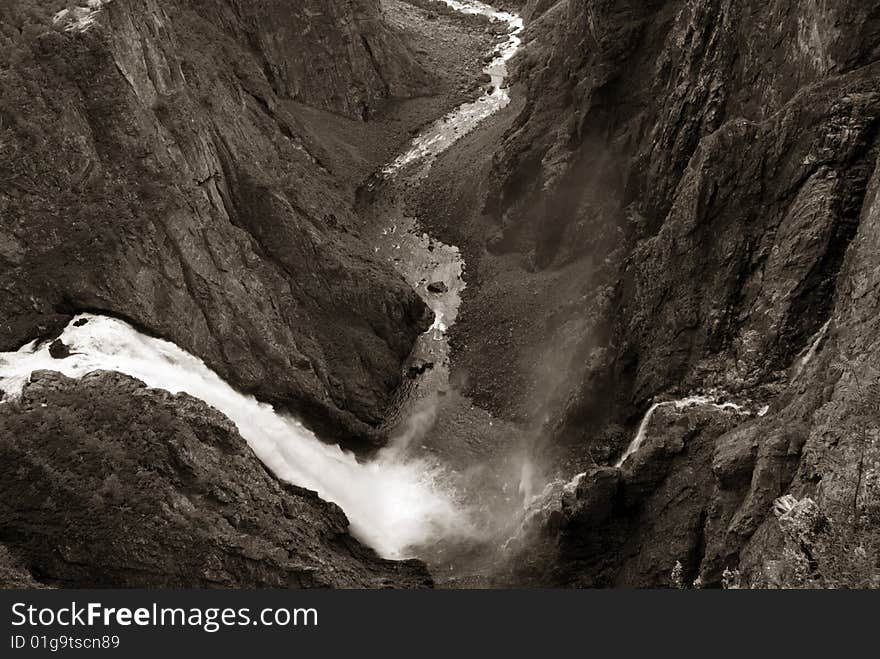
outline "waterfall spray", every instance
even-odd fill
[[[353,534],[388,558],[410,557],[412,548],[438,537],[467,537],[474,532],[465,509],[456,502],[454,492],[444,486],[444,471],[428,460],[408,458],[403,446],[392,444],[369,463],[362,463],[352,454],[320,440],[295,419],[233,389],[200,360],[171,343],[146,336],[120,320],[94,315],[81,315],[71,322],[60,337],[73,351],[68,359],[52,359],[47,345],[28,344],[15,353],[0,353],[0,386],[10,398],[18,395],[35,370],[53,370],[77,378],[97,370],[115,371],[137,378],[149,386],[175,393],[186,392],[219,410],[232,420],[259,459],[280,479],[318,492],[322,498],[338,504],[349,517]],[[400,441],[412,441],[408,435]]]
[[[219,410],[232,420],[259,459],[282,480],[317,491],[321,497],[339,505],[349,518],[353,534],[388,558],[404,558],[418,553],[416,549],[437,540],[466,541],[486,533],[472,522],[471,512],[457,497],[448,473],[432,459],[414,457],[410,447],[434,421],[438,402],[436,396],[423,399],[401,433],[371,461],[363,464],[352,454],[321,441],[295,419],[233,389],[200,360],[171,343],[143,335],[122,321],[97,315],[81,315],[66,328],[61,337],[74,353],[64,360],[53,360],[47,346],[34,342],[13,353],[0,353],[0,386],[11,398],[19,394],[33,372],[42,369],[58,371],[75,378],[97,370],[115,371],[135,377],[150,386],[174,393],[186,392]],[[435,158],[486,119],[510,103],[510,95],[505,83],[508,63],[519,48],[524,24],[520,17],[474,0],[443,0],[448,6],[462,13],[484,15],[492,21],[508,24],[508,37],[493,52],[493,58],[484,71],[491,77],[492,87],[476,101],[464,104],[420,133],[406,151],[381,171],[387,179],[396,176],[405,166],[418,164],[428,169]],[[426,335],[434,342],[444,342],[446,330],[455,320],[459,291],[431,298],[436,321]],[[455,255],[445,279],[460,279],[463,263],[454,247],[447,248]],[[385,233],[394,237],[398,254],[405,229],[396,224]],[[424,235],[422,248],[428,253],[438,247]]]

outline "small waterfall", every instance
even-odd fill
[[[468,538],[473,532],[466,511],[456,502],[454,493],[444,486],[444,471],[428,461],[407,459],[405,452],[393,444],[368,463],[362,463],[352,454],[320,441],[315,435],[296,420],[234,390],[200,360],[169,342],[143,335],[121,320],[87,314],[78,317],[65,329],[61,337],[73,354],[65,360],[52,359],[47,345],[28,344],[15,353],[0,353],[0,387],[10,396],[18,396],[34,370],[53,370],[75,378],[97,370],[117,371],[134,377],[153,387],[174,393],[185,392],[216,408],[233,421],[258,458],[280,479],[318,492],[321,497],[339,505],[349,517],[352,533],[387,558],[411,557],[411,548],[439,537]]]
[[[682,399],[655,403],[649,409],[643,418],[633,439],[615,465],[617,468],[621,468],[629,458],[639,451],[645,440],[653,416],[659,408],[671,406],[680,411],[687,408],[699,406],[710,406],[723,411],[731,411],[741,414],[751,414],[742,406],[732,402],[719,403],[716,398],[704,395],[697,395]]]
[[[830,317],[816,334],[813,339],[807,351],[799,361],[793,379],[797,380],[818,352],[819,347],[829,331],[832,320]]]

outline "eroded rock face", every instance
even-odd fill
[[[587,540],[576,511],[554,536],[558,552],[573,568],[557,578],[564,583],[661,585],[677,560],[688,578],[720,586],[724,569],[740,566],[746,582],[759,584],[767,560],[781,551],[781,535],[771,511],[774,499],[787,493],[815,497],[821,509],[846,511],[865,489],[864,465],[876,462],[877,406],[877,349],[877,174],[880,66],[880,9],[870,3],[779,2],[570,0],[556,3],[526,3],[533,19],[519,75],[529,99],[508,131],[486,186],[495,190],[484,210],[484,242],[497,259],[528,258],[536,284],[599,254],[604,258],[584,285],[583,318],[597,318],[595,300],[611,289],[610,301],[565,372],[577,374],[559,380],[562,421],[548,430],[580,457],[612,423],[633,426],[656,394],[715,387],[770,406],[768,415],[737,427],[709,425],[672,464],[662,458],[647,485],[623,475],[624,519],[640,521],[622,534],[622,546],[603,550],[613,567],[582,566],[583,554],[564,548]],[[599,346],[606,357],[584,371],[584,356]],[[561,330],[547,336],[549,346],[565,337]],[[557,326],[579,322],[577,309]],[[480,341],[472,339],[468,354],[480,354]],[[643,543],[643,532],[660,544]]]
[[[645,445],[621,467],[592,467],[568,496],[564,497],[560,510],[551,518],[533,526],[528,537],[521,538],[521,552],[511,557],[509,574],[504,577],[513,583],[546,584],[575,587],[669,587],[671,573],[677,562],[682,564],[682,579],[689,584],[699,576],[707,541],[707,521],[716,514],[718,500],[711,466],[715,439],[740,423],[736,414],[706,406],[686,411],[661,407],[651,419]]]
[[[876,10],[857,2],[835,4],[772,2],[750,6],[735,2],[603,2],[572,0],[555,5],[533,29],[543,31],[523,69],[531,100],[508,135],[498,170],[504,182],[495,212],[502,229],[501,249],[532,252],[539,267],[552,267],[582,257],[587,247],[619,252],[625,260],[609,263],[621,304],[611,320],[619,344],[617,366],[623,378],[636,371],[635,394],[641,401],[678,381],[704,379],[706,370],[722,373],[720,385],[752,384],[787,366],[829,315],[837,274],[855,232],[875,153],[880,99],[874,91],[878,72],[871,63],[879,46]]]
[[[337,506],[320,500],[315,493],[278,482],[265,469],[227,418],[195,398],[148,389],[139,381],[114,373],[95,373],[75,381],[56,373],[36,372],[19,401],[0,405],[0,539],[17,558],[17,579],[29,571],[44,584],[73,587],[428,587],[431,580],[421,563],[384,561],[349,535],[346,517]],[[0,563],[0,575],[9,583],[15,582]]]
[[[13,23],[3,33],[4,49],[20,60],[0,73],[4,87],[2,173],[0,245],[0,304],[5,316],[0,328],[0,350],[14,349],[38,335],[51,335],[78,310],[94,310],[116,315],[174,342],[202,358],[235,386],[294,411],[328,438],[380,442],[375,430],[401,378],[402,364],[416,336],[430,325],[429,310],[386,264],[376,262],[356,233],[350,188],[326,169],[308,126],[284,109],[279,93],[338,112],[358,114],[376,100],[406,90],[387,82],[412,67],[372,1],[289,3],[271,2],[118,0],[103,6],[87,29],[68,31],[32,24],[20,32]],[[375,61],[362,56],[367,47],[374,49]],[[333,69],[333,75],[319,75],[313,68]]]
[[[345,0],[338,2],[315,0],[292,2],[285,0],[200,0],[205,14],[228,29],[240,33],[257,52],[268,81],[277,95],[359,118],[368,118],[376,106],[388,97],[404,97],[425,92],[430,75],[413,61],[407,44],[384,23],[380,0]]]

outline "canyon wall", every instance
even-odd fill
[[[515,580],[576,585],[665,586],[677,561],[686,581],[720,586],[724,569],[740,569],[746,582],[765,585],[784,544],[772,503],[783,494],[814,498],[842,526],[863,513],[866,483],[875,477],[880,416],[870,392],[876,391],[877,248],[875,206],[880,108],[880,4],[859,2],[737,2],[721,0],[567,0],[523,3],[529,24],[518,76],[523,104],[512,113],[491,164],[477,168],[483,182],[445,191],[464,198],[458,209],[469,218],[452,238],[470,242],[471,279],[481,287],[465,304],[482,310],[481,324],[501,326],[500,336],[485,338],[466,326],[458,330],[457,359],[469,365],[468,395],[494,411],[543,425],[544,450],[588,475],[563,507],[564,524],[553,516],[541,540],[512,562],[520,567]],[[707,390],[750,405],[751,416],[701,410],[657,414],[644,450],[620,470],[603,467],[624,449],[655,395],[674,397]],[[476,215],[466,210],[476,197],[488,199]]]
[[[226,32],[238,35],[240,41],[249,45],[276,95],[355,117],[368,118],[382,101],[390,97],[406,97],[427,91],[431,75],[416,63],[405,40],[386,25],[380,0],[344,0],[336,2],[317,0],[290,2],[283,0],[201,0],[190,4],[199,14],[210,19]]]
[[[586,245],[611,251],[622,246],[622,257],[609,264],[617,281],[614,337],[619,375],[632,380],[636,401],[643,401],[674,383],[704,380],[723,371],[721,387],[752,386],[788,365],[827,319],[842,258],[857,229],[860,209],[872,170],[878,116],[872,64],[880,42],[877,9],[863,3],[764,3],[754,7],[734,2],[570,2],[553,7],[559,19],[547,28],[524,63],[523,81],[528,90],[528,104],[508,133],[497,168],[502,184],[493,213],[501,226],[500,249],[531,250],[538,268],[556,267],[582,257]]]
[[[364,117],[385,97],[413,92],[429,79],[412,59],[402,38],[385,25],[376,0],[354,0],[338,3],[118,0],[68,10],[53,21],[47,4],[19,0],[3,8],[0,125],[0,216],[0,309],[0,350],[13,350],[31,339],[52,335],[81,309],[119,316],[194,353],[238,388],[295,412],[330,439],[374,443],[382,440],[376,429],[399,382],[402,364],[416,336],[430,325],[430,311],[389,267],[376,261],[355,232],[352,184],[328,169],[308,123],[285,109],[284,97],[342,114]]]

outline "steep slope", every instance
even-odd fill
[[[754,384],[789,364],[827,319],[838,270],[855,231],[876,147],[877,115],[876,70],[871,66],[880,43],[877,9],[861,3],[823,4],[764,3],[757,8],[729,2],[647,3],[570,1],[553,9],[565,19],[551,25],[548,52],[525,72],[530,102],[508,135],[498,170],[504,183],[493,212],[502,229],[501,248],[531,251],[537,268],[556,267],[584,257],[585,246],[621,255],[609,262],[610,282],[619,279],[612,321],[618,378],[632,381],[637,404],[676,383],[707,380],[706,371],[724,374],[716,384],[732,388]]]
[[[1,487],[0,538],[19,564],[0,571],[5,587],[25,582],[24,568],[48,585],[84,587],[214,587],[237,588],[276,587],[425,587],[432,582],[419,562],[386,562],[348,535],[348,522],[339,507],[320,500],[315,493],[281,483],[269,474],[227,418],[197,399],[146,388],[141,382],[115,373],[97,372],[75,381],[57,373],[37,372],[18,402],[4,404],[0,422]]]
[[[350,185],[326,170],[307,125],[282,108],[278,93],[334,111],[362,116],[381,98],[415,89],[427,77],[418,71],[400,37],[384,25],[376,1],[325,4],[267,2],[118,0],[65,12],[51,26],[45,6],[19,0],[4,8],[0,164],[0,266],[2,270],[0,350],[13,349],[36,336],[53,334],[78,310],[98,310],[120,316],[195,353],[238,387],[296,412],[329,436],[378,442],[376,427],[400,379],[401,365],[416,335],[431,323],[426,307],[387,266],[376,262],[355,233]]]
[[[871,514],[878,416],[874,399],[878,375],[870,365],[877,346],[871,313],[877,299],[873,208],[880,113],[880,5],[869,3],[577,0],[526,3],[527,49],[519,63],[523,109],[509,117],[503,145],[490,160],[479,152],[491,138],[466,143],[437,168],[447,174],[453,161],[475,162],[465,183],[438,182],[423,206],[433,208],[437,196],[460,199],[450,216],[464,215],[446,235],[468,253],[469,292],[459,325],[456,360],[468,372],[467,393],[480,405],[511,418],[543,425],[546,460],[588,473],[544,530],[545,561],[526,550],[520,579],[580,585],[667,585],[675,562],[682,562],[683,578],[720,586],[724,569],[740,566],[748,583],[764,583],[766,562],[781,554],[784,540],[772,510],[774,501],[785,493],[814,498],[840,528]],[[700,409],[658,414],[648,429],[648,444],[622,470],[590,466],[608,464],[624,449],[653,398],[708,391],[749,405],[750,417]],[[766,417],[753,414],[768,404]]]
[[[404,97],[426,92],[431,76],[413,60],[408,44],[385,24],[381,0],[345,0],[341,2],[326,2],[319,0],[291,3],[280,0],[249,2],[242,0],[200,0],[192,7],[202,16],[207,17],[228,33],[238,34],[240,41],[252,46],[275,95],[366,120],[386,98]]]
[[[30,573],[22,566],[20,562],[13,557],[5,545],[0,545],[0,588],[7,589],[45,588],[45,586],[35,581]]]

